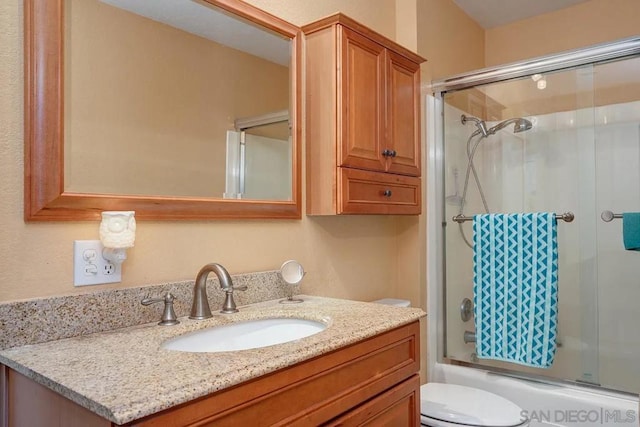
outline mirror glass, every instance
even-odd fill
[[[284,281],[288,284],[298,284],[303,278],[306,273],[303,267],[298,261],[294,260],[288,260],[281,265],[280,274]]]
[[[65,0],[64,47],[64,191],[71,193],[292,201],[295,154],[292,148],[290,117],[291,97],[291,39],[228,13],[204,1],[180,0]]]

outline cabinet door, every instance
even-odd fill
[[[388,51],[387,72],[387,133],[388,145],[391,149],[393,154],[388,157],[387,171],[400,174],[420,176],[420,122],[419,65],[391,51]]]
[[[338,25],[340,41],[338,87],[338,148],[338,165],[370,170],[385,171],[386,160],[382,153],[384,141],[385,99],[385,85],[384,81],[385,67],[385,50],[382,46],[359,34]]]
[[[409,379],[335,420],[326,424],[325,427],[362,427],[366,426],[377,427],[418,427],[420,423],[420,383],[418,374]]]

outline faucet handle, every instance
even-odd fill
[[[158,298],[146,298],[141,301],[141,304],[147,306],[154,303],[164,302],[164,308],[161,320],[158,325],[164,326],[168,326],[175,325],[180,323],[177,319],[173,306],[173,303],[176,298],[174,295],[169,292],[167,292],[164,297]]]
[[[220,312],[224,314],[228,314],[235,313],[239,311],[233,298],[233,292],[237,290],[240,291],[246,291],[248,288],[246,284],[241,286],[232,286],[225,290],[225,298],[222,309]]]

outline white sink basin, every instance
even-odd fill
[[[299,318],[272,318],[246,321],[220,326],[211,327],[182,335],[171,339],[164,342],[161,347],[165,349],[188,352],[216,352],[235,351],[259,348],[289,342],[310,336],[322,331],[328,326],[323,323]]]

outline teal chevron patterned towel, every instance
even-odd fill
[[[640,251],[640,213],[636,212],[634,213],[623,213],[623,241],[625,249],[628,250]]]
[[[496,214],[476,215],[473,220],[474,308],[476,335],[476,353],[479,358],[493,359],[542,368],[550,367],[553,362],[556,349],[558,293],[558,270],[557,233],[555,213],[526,213],[522,214]]]

